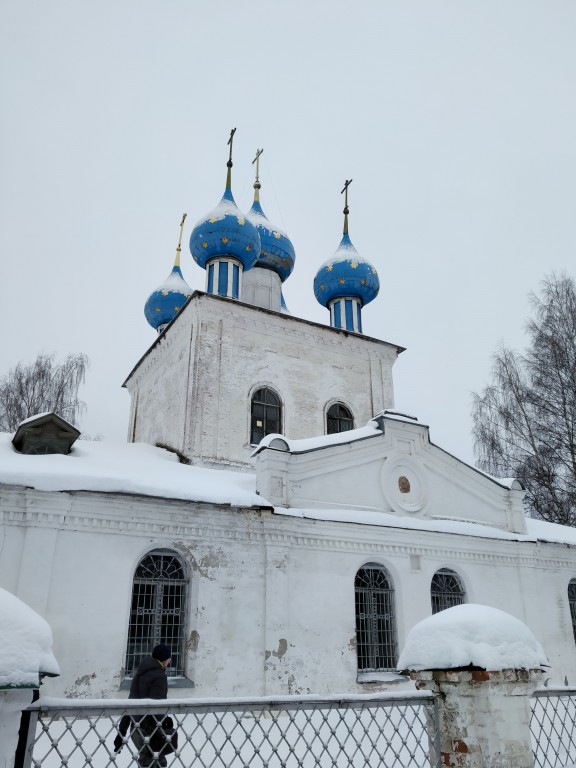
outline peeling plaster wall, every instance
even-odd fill
[[[281,400],[283,412],[282,431],[291,438],[301,438],[325,433],[325,415],[327,404],[341,400],[352,410],[356,426],[363,426],[377,411],[393,406],[392,367],[398,355],[398,347],[366,337],[350,334],[278,313],[267,311],[233,301],[197,293],[167,330],[138,364],[126,383],[132,399],[132,420],[128,438],[155,444],[159,442],[174,446],[197,464],[229,463],[246,467],[250,462],[250,398],[257,388],[267,386],[275,390]]]
[[[411,683],[357,682],[355,638],[354,580],[357,570],[368,562],[385,566],[394,585],[399,648],[413,624],[430,615],[430,580],[438,567],[454,568],[465,585],[468,602],[484,603],[505,610],[526,623],[544,647],[553,666],[548,675],[555,682],[576,682],[576,655],[567,596],[567,584],[576,574],[576,548],[564,545],[511,541],[286,517],[269,512],[113,494],[43,492],[0,486],[1,530],[0,585],[25,600],[50,623],[54,636],[54,651],[62,670],[61,677],[43,683],[45,695],[76,697],[117,697],[123,672],[133,574],[139,559],[155,548],[169,548],[181,553],[191,576],[188,609],[186,674],[196,687],[171,689],[170,696],[213,696],[367,692]]]

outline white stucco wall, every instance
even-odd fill
[[[230,463],[242,466],[250,466],[250,399],[256,388],[271,387],[282,402],[282,432],[295,439],[326,433],[325,416],[328,405],[340,400],[352,410],[356,426],[363,425],[378,411],[393,406],[392,367],[400,350],[397,346],[218,297],[196,293],[172,324],[143,357],[126,381],[132,400],[129,440],[171,445],[197,463]]]
[[[543,646],[553,666],[549,675],[555,682],[576,681],[576,653],[567,598],[568,583],[576,574],[576,548],[567,545],[495,539],[367,525],[300,519],[259,511],[115,494],[42,492],[3,486],[1,495],[3,552],[0,562],[0,584],[43,614],[53,629],[55,654],[60,661],[62,677],[44,682],[43,690],[48,695],[85,696],[116,696],[122,678],[134,568],[146,553],[159,547],[179,551],[190,573],[187,674],[196,688],[172,690],[171,695],[200,697],[261,694],[364,692],[385,687],[388,683],[357,683],[355,636],[354,579],[357,570],[369,561],[386,567],[394,586],[399,648],[413,625],[430,614],[430,581],[437,568],[455,569],[466,587],[467,601],[487,604],[511,613],[529,626]]]

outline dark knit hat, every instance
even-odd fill
[[[154,647],[152,653],[152,657],[157,660],[162,662],[167,660],[171,658],[171,651],[169,647],[165,644],[159,644]]]

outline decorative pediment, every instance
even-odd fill
[[[384,411],[376,416],[366,427],[333,435],[305,440],[291,440],[283,436],[268,435],[255,451],[258,493],[276,506],[289,508],[336,509],[381,512],[417,518],[472,522],[516,533],[526,533],[523,505],[524,490],[516,480],[497,480],[468,465],[431,443],[427,426],[410,417],[390,411]]]

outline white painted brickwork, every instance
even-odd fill
[[[259,387],[270,387],[279,395],[283,411],[282,432],[293,439],[326,433],[326,410],[329,404],[339,400],[351,408],[356,426],[363,426],[378,410],[393,407],[392,367],[398,355],[399,347],[366,337],[354,335],[278,313],[252,307],[233,301],[196,293],[165,334],[160,336],[125,383],[133,400],[129,440],[170,445],[183,453],[195,463],[250,466],[250,397]]]
[[[575,570],[571,548],[552,544],[511,541],[368,525],[299,519],[262,511],[116,494],[80,492],[55,493],[0,487],[0,503],[4,516],[4,554],[0,561],[0,584],[39,612],[53,628],[55,654],[61,665],[62,677],[44,682],[45,695],[116,697],[122,679],[134,568],[145,553],[160,547],[180,552],[189,572],[186,672],[196,688],[171,689],[171,695],[194,697],[299,693],[367,692],[412,684],[387,680],[358,682],[355,640],[354,576],[369,561],[386,567],[393,583],[399,648],[403,647],[409,629],[431,613],[430,584],[434,572],[443,567],[455,569],[465,586],[467,602],[493,605],[525,621],[548,652],[551,679],[576,681],[576,662],[566,587]]]

